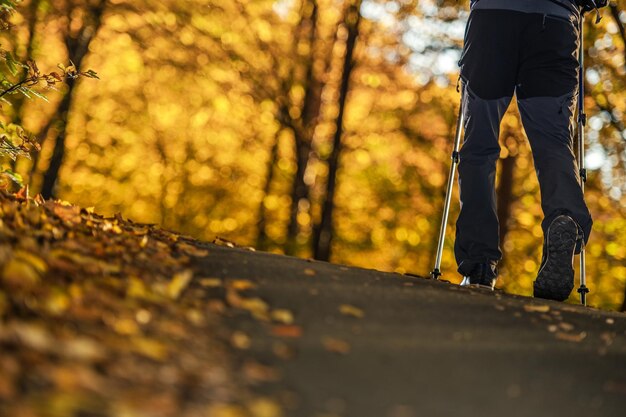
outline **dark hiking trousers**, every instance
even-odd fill
[[[499,246],[499,227],[496,208],[495,187],[496,164],[500,151],[498,139],[501,120],[514,94],[517,98],[523,124],[531,146],[534,163],[541,190],[541,201],[544,217],[542,224],[544,235],[553,219],[562,213],[571,216],[578,224],[586,242],[591,231],[592,219],[583,199],[583,195],[579,182],[579,170],[573,150],[574,116],[577,95],[578,55],[578,25],[576,16],[570,19],[537,13],[529,13],[507,10],[479,9],[471,12],[466,32],[464,49],[460,62],[465,97],[464,110],[466,118],[464,143],[460,151],[459,176],[461,208],[456,227],[455,255],[461,275],[469,275],[477,263],[497,263],[502,255]]]

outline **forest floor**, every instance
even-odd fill
[[[108,218],[66,203],[0,192],[0,415],[13,417],[48,416],[125,416],[294,417],[543,416],[622,416],[626,403],[626,314],[466,288],[442,282],[258,252],[218,239],[211,244],[117,216]]]

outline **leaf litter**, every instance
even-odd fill
[[[231,310],[245,310],[258,320],[279,323],[275,334],[290,337],[301,335],[302,329],[292,324],[294,316],[286,309],[272,309],[262,299],[241,294],[255,288],[255,283],[243,280],[225,282],[220,278],[196,276],[191,263],[194,257],[210,256],[210,250],[194,239],[159,228],[155,225],[132,222],[119,215],[105,217],[63,201],[29,197],[25,189],[16,194],[0,191],[0,367],[0,402],[6,415],[91,415],[108,416],[125,415],[196,416],[201,409],[208,416],[279,417],[282,413],[276,400],[252,395],[241,382],[249,384],[273,380],[280,376],[276,370],[256,363],[236,364],[226,355],[225,344],[246,350],[252,342],[244,332],[219,340],[216,330],[220,316]],[[276,353],[288,357],[292,351],[281,344]]]

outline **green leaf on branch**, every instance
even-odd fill
[[[19,61],[15,59],[13,55],[9,52],[6,52],[4,56],[5,60],[5,63],[11,75],[16,76],[18,73],[20,68],[27,68],[27,66],[26,66]]]
[[[7,178],[14,182],[14,183],[20,187],[23,187],[23,178],[20,174],[16,173],[9,169],[6,169],[1,172],[0,173],[3,177]]]
[[[23,87],[19,90],[25,95],[29,98],[30,98],[29,94],[41,99],[47,102],[49,102],[48,98],[44,95],[28,87]]]
[[[80,74],[86,77],[89,78],[99,79],[99,78],[96,72],[90,69],[86,71]]]

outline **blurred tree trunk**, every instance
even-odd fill
[[[318,1],[312,0],[304,4],[301,25],[306,34],[310,52],[306,63],[304,85],[305,83],[305,94],[302,105],[299,123],[294,123],[294,139],[296,163],[296,172],[292,183],[290,212],[285,248],[285,253],[289,255],[295,254],[297,246],[296,240],[300,228],[298,222],[298,215],[301,201],[309,199],[309,187],[305,181],[305,175],[311,152],[312,135],[319,114],[321,99],[322,84],[314,70],[315,60],[318,18]]]
[[[47,199],[53,197],[60,170],[65,154],[65,142],[67,134],[67,124],[69,115],[75,96],[76,80],[69,79],[67,92],[60,103],[50,125],[55,125],[56,139],[49,165],[43,176],[43,181],[41,191],[42,196]],[[102,17],[106,6],[107,0],[101,0],[94,5],[87,8],[87,16],[83,17],[82,24],[74,34],[71,26],[72,20],[68,18],[68,25],[65,29],[65,42],[69,59],[79,70],[83,60],[88,52],[89,44],[96,34],[102,22]],[[73,8],[69,9],[67,15],[71,16]],[[46,134],[49,127],[45,128]]]
[[[264,250],[268,248],[268,236],[266,231],[267,215],[267,211],[265,207],[265,198],[270,195],[272,182],[274,177],[274,168],[278,162],[278,157],[279,141],[281,130],[279,130],[276,135],[271,151],[270,157],[267,164],[266,172],[266,176],[263,194],[259,207],[257,227],[258,232],[255,246],[257,249]]]
[[[336,188],[336,180],[340,155],[342,148],[342,140],[344,117],[347,94],[349,90],[351,74],[354,67],[353,55],[359,32],[359,24],[361,19],[360,10],[362,0],[353,0],[346,13],[345,24],[348,32],[339,95],[339,110],[336,120],[336,128],[333,141],[333,148],[328,160],[328,175],[325,194],[323,198],[321,218],[320,223],[315,227],[313,245],[314,259],[329,261],[331,253],[331,246],[334,230],[332,221]]]

